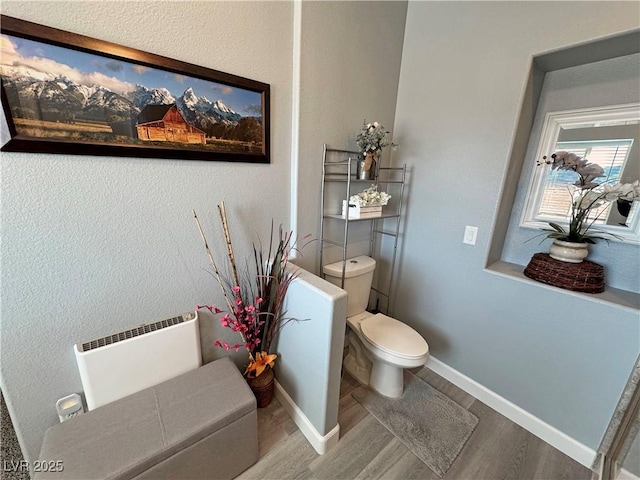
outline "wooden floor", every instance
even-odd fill
[[[258,410],[259,426],[260,460],[238,478],[243,479],[393,479],[403,480],[408,479],[436,480],[440,478],[410,451],[391,433],[349,395],[359,384],[346,373],[342,381],[339,413],[340,439],[338,445],[322,456],[316,453],[275,398],[269,407]],[[414,372],[434,387],[477,416],[479,423],[443,480],[526,480],[535,479],[546,480],[591,479],[591,471],[573,460],[429,370],[421,369]]]

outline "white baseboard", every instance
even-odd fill
[[[623,468],[619,471],[618,475],[615,476],[616,480],[640,480],[640,477],[637,476],[633,473]]]
[[[596,451],[588,447],[516,405],[482,385],[435,358],[431,356],[425,366],[498,412],[583,465],[590,469],[596,457]]]
[[[297,405],[280,384],[275,380],[275,396],[280,402],[284,409],[290,416],[294,422],[298,427],[318,454],[323,455],[338,443],[340,428],[338,424],[330,431],[325,435],[320,434],[304,413]]]

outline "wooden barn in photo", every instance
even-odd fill
[[[149,141],[160,141],[175,142],[193,144],[206,144],[206,136],[204,132],[188,124],[177,108],[175,104],[168,105],[147,105],[141,112],[138,117],[136,128],[139,139]]]

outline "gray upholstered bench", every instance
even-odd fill
[[[56,462],[63,467],[62,472],[37,472],[34,479],[69,479],[78,480],[101,479],[232,479],[258,460],[257,414],[255,398],[239,371],[230,359],[223,358],[178,377],[101,407],[63,423],[52,426],[46,432],[40,454],[40,461]]]

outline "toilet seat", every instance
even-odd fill
[[[360,323],[360,330],[364,338],[374,346],[387,353],[405,359],[415,359],[427,355],[428,351],[428,345],[422,336],[409,326],[399,321],[380,313],[374,315],[364,319]]]

